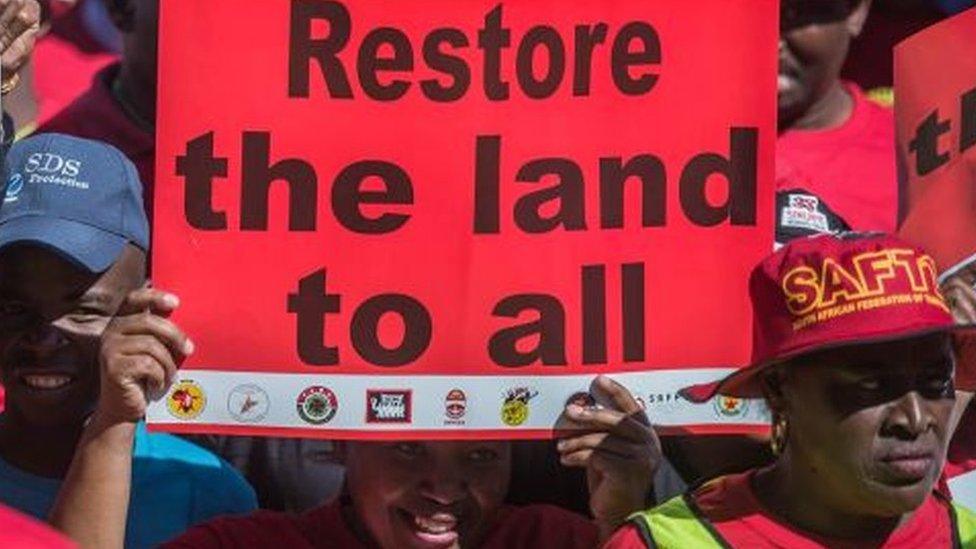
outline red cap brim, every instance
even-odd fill
[[[952,332],[957,361],[956,368],[956,388],[969,391],[976,389],[976,325],[957,325],[937,328],[931,327],[868,339],[861,338],[854,340],[836,342],[800,349],[767,362],[752,365],[739,370],[716,382],[689,386],[678,391],[679,395],[693,403],[707,402],[718,394],[742,398],[762,398],[762,393],[758,375],[775,364],[809,353],[838,348],[887,342],[924,336],[941,332]]]

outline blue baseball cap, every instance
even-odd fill
[[[33,136],[12,144],[7,157],[8,176],[4,186],[4,196],[0,211],[0,250],[14,244],[29,243],[48,248],[93,273],[105,272],[116,260],[128,242],[148,252],[149,240],[149,227],[142,200],[142,188],[136,168],[118,149],[106,143],[59,134],[52,133]]]

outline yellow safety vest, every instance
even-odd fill
[[[733,549],[732,545],[722,538],[708,519],[702,515],[688,494],[674,498],[654,508],[636,513],[630,517],[630,521],[636,525],[647,547],[651,549],[683,549],[690,548],[701,549],[720,548]],[[953,549],[963,549],[976,548],[976,513],[952,502],[949,507],[953,534]]]

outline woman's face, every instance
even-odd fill
[[[855,514],[882,517],[898,516],[917,508],[929,494],[942,469],[950,436],[947,427],[954,402],[953,363],[948,337],[941,334],[891,343],[864,345],[824,352],[798,361],[784,371],[781,388],[782,401],[773,405],[786,413],[789,423],[786,451],[792,467],[804,467],[823,487],[821,494],[835,510]]]
[[[781,127],[790,127],[825,96],[838,79],[847,54],[851,39],[859,33],[867,14],[869,2],[858,0],[783,0],[781,12],[781,35],[779,53],[778,108]]]
[[[414,442],[349,442],[344,446],[347,488],[353,502],[356,518],[376,546],[384,548],[446,549],[478,545],[488,534],[507,493],[511,471],[511,444],[504,441],[464,441]]]

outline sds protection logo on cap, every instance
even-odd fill
[[[78,180],[83,161],[51,153],[42,153],[38,152],[28,156],[23,168],[24,173],[28,174],[28,182],[49,184],[85,190],[90,189],[90,182]]]
[[[23,181],[23,176],[19,173],[15,173],[9,177],[7,182],[4,199],[4,203],[10,203],[18,200],[18,196],[23,189],[24,184]]]
[[[167,408],[171,415],[182,420],[190,420],[196,418],[202,413],[206,406],[207,400],[205,393],[199,384],[189,379],[181,381],[174,385],[167,399]]]

